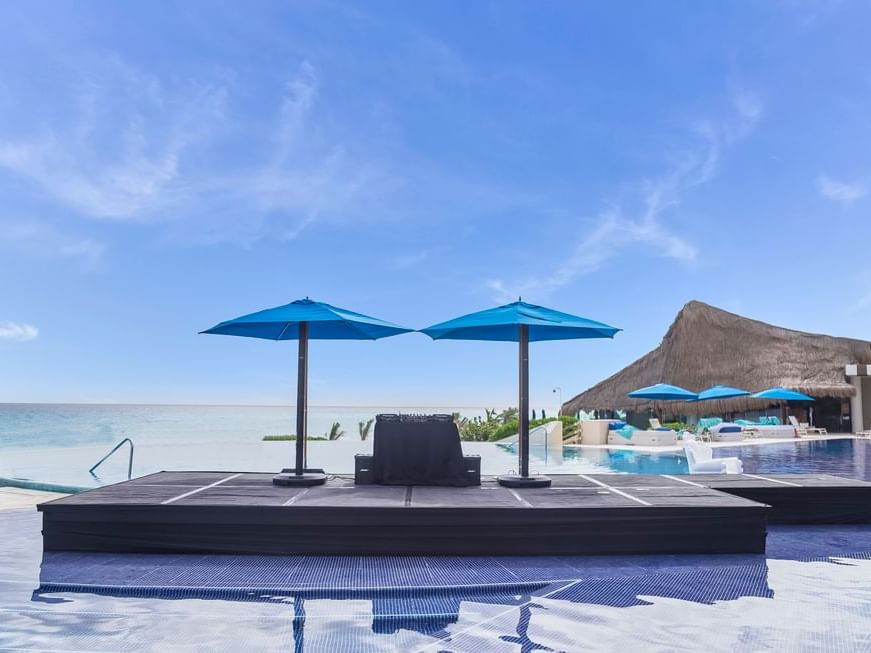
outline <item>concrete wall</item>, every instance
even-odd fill
[[[861,380],[861,390],[862,414],[860,420],[854,420],[854,431],[871,429],[871,377],[855,377]]]

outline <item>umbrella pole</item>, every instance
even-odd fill
[[[520,477],[529,477],[529,391],[528,368],[529,364],[528,347],[528,325],[519,326],[520,333],[519,344],[519,358],[518,362],[519,374],[519,432],[518,437],[519,449]]]
[[[299,322],[298,349],[297,407],[295,453],[295,468],[285,469],[273,477],[273,484],[285,486],[311,486],[325,484],[326,476],[322,470],[307,470],[306,465],[307,421],[308,336],[308,323],[304,321]]]
[[[529,334],[528,326],[521,324],[519,328],[519,379],[518,439],[519,461],[519,475],[500,476],[496,479],[500,485],[508,487],[547,487],[551,485],[551,480],[544,476],[529,476],[529,385],[528,381],[529,369],[529,356],[528,352]]]
[[[307,322],[301,322],[299,326],[298,349],[298,362],[296,431],[296,449],[295,472],[297,476],[303,475],[306,461],[307,415],[307,387],[308,365],[308,326]]]

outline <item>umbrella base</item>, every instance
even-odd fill
[[[323,470],[317,469],[305,469],[302,474],[296,474],[294,469],[283,469],[282,472],[273,476],[273,485],[281,486],[300,487],[308,487],[322,485],[326,482],[327,477]]]
[[[501,476],[497,477],[497,481],[501,486],[511,488],[542,488],[551,486],[551,479],[545,476],[525,476],[509,475],[507,476]]]

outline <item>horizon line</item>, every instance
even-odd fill
[[[120,406],[177,407],[227,407],[250,408],[292,408],[297,404],[241,404],[201,403],[131,402],[20,402],[9,401],[11,402],[0,402],[0,406]],[[309,404],[309,408],[388,408],[392,406],[399,408],[455,408],[459,409],[482,408],[487,408],[491,406],[502,406],[503,404],[453,405],[437,404],[419,404],[409,403],[400,405],[396,404]]]

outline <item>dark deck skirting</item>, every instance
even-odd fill
[[[871,483],[823,475],[691,475],[687,476],[607,475],[554,475],[552,488],[514,490],[498,486],[492,478],[484,478],[480,487],[458,488],[386,486],[355,486],[351,477],[335,476],[324,486],[309,489],[273,486],[270,474],[222,472],[163,472],[41,504],[45,550],[294,554],[519,555],[693,553],[753,553],[765,550],[766,521],[797,523],[871,523]]]
[[[770,505],[772,508],[768,516],[769,523],[812,524],[834,524],[871,523],[871,483],[823,474],[763,475],[699,475],[683,477],[720,491]]]

